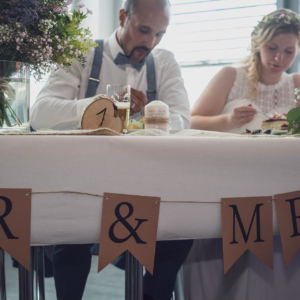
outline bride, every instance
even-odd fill
[[[237,68],[229,66],[224,68],[213,78],[197,101],[192,110],[192,123],[191,128],[196,129],[230,132],[244,132],[245,128],[250,129],[259,129],[263,120],[265,120],[270,113],[287,113],[290,109],[295,107],[295,99],[294,90],[300,86],[300,75],[295,73],[293,74],[287,74],[286,72],[293,62],[298,52],[300,41],[300,26],[298,16],[290,10],[284,9],[279,9],[265,16],[254,29],[251,36],[251,52],[244,62],[243,66]]]
[[[252,129],[259,129],[264,115],[273,112],[285,113],[296,105],[294,90],[300,86],[300,75],[285,73],[296,57],[300,41],[299,33],[300,27],[298,16],[294,12],[284,9],[280,9],[264,17],[254,29],[251,38],[251,53],[241,68],[225,67],[214,77],[197,101],[192,111],[192,128],[196,129],[220,131],[245,131],[245,128]],[[299,282],[300,274],[300,251],[294,256],[294,263],[285,268],[282,254],[280,238],[274,235],[274,262],[275,272],[270,269],[250,252],[244,253],[228,272],[224,275],[221,239],[209,239],[195,240],[188,258],[183,267],[185,288],[185,298],[191,300],[219,300],[228,299],[232,300],[249,299],[267,300],[298,299],[300,290]]]

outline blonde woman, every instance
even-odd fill
[[[247,128],[258,119],[263,116],[258,110],[266,114],[276,111],[283,113],[296,106],[294,91],[300,84],[300,74],[286,74],[285,71],[289,68],[298,52],[300,27],[298,17],[294,12],[284,9],[279,9],[263,18],[255,28],[252,34],[251,54],[240,68],[224,67],[212,80],[198,100],[192,111],[192,128],[207,130],[224,131],[243,130],[243,126]],[[268,300],[298,299],[300,292],[299,280],[300,276],[300,251],[295,255],[292,263],[285,269],[282,251],[280,237],[274,236],[273,252],[274,272],[251,253],[247,252],[242,255],[224,276],[222,245],[222,239],[209,239],[195,240],[188,258],[184,265],[185,298],[191,300],[239,300],[243,299]],[[261,122],[256,129],[260,128]]]
[[[245,128],[252,129],[259,129],[263,119],[266,119],[265,115],[276,112],[281,113],[285,113],[296,105],[295,100],[294,89],[300,87],[300,74],[287,74],[285,72],[292,64],[298,52],[300,41],[300,37],[299,33],[300,29],[299,18],[293,11],[285,9],[279,9],[265,16],[254,29],[251,36],[251,53],[244,63],[242,67],[236,68],[229,66],[224,68],[213,78],[197,101],[192,110],[192,123],[191,128],[197,129],[230,132],[244,132]]]

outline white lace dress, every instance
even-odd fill
[[[189,256],[183,266],[184,280],[184,289],[185,299],[192,300],[266,300],[299,299],[300,289],[299,278],[300,280],[300,252],[299,250],[293,258],[293,263],[290,263],[285,269],[281,245],[281,241],[279,236],[274,236],[273,250],[274,272],[255,256],[252,252],[247,251],[238,259],[225,276],[224,274],[222,244],[222,238],[195,240]],[[237,68],[237,76],[222,113],[232,112],[233,108],[250,103],[255,107],[267,114],[274,112],[286,112],[295,106],[294,99],[294,85],[292,76],[284,73],[279,83],[275,85],[267,85],[259,84],[259,93],[255,100],[251,101],[246,99],[247,91],[246,77],[247,73],[244,68]],[[253,129],[259,129],[261,124],[261,119],[264,119],[263,115],[257,114],[254,125],[250,123],[238,130],[245,131],[244,128],[252,129],[249,125],[259,126]],[[275,100],[274,94],[277,89],[277,103]]]
[[[254,107],[265,114],[269,115],[272,113],[287,113],[290,109],[295,107],[294,84],[293,78],[291,74],[283,73],[281,79],[277,84],[271,85],[265,85],[259,82],[259,92],[257,96],[254,100],[247,99],[247,93],[249,88],[247,84],[247,72],[244,67],[236,68],[237,73],[235,81],[231,91],[227,99],[226,104],[221,114],[231,113],[235,107],[252,103],[253,107]],[[261,128],[261,122],[267,118],[262,113],[258,113],[253,121],[240,128],[236,128],[230,131],[231,132],[239,133],[244,132],[246,128],[252,130]]]

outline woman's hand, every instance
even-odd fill
[[[248,123],[252,121],[257,113],[257,110],[251,106],[253,105],[251,104],[250,104],[247,106],[236,107],[233,111],[229,116],[229,121],[231,124],[233,129],[234,128],[239,128]]]

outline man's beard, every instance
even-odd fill
[[[127,54],[127,58],[130,59],[133,55],[135,50],[139,50],[140,49],[148,53],[146,54],[145,58],[146,57],[150,54],[151,50],[151,49],[145,46],[136,46],[138,47],[134,47],[129,54],[128,56]]]

